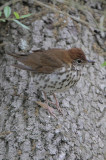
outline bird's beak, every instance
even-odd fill
[[[96,61],[91,60],[87,60],[87,62],[92,64],[93,66],[95,62]]]

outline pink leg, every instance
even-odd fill
[[[53,92],[53,96],[56,102],[56,105],[55,103],[57,110],[58,108],[58,111],[62,113],[63,115],[62,110],[59,105],[58,101],[55,94]]]
[[[45,92],[43,91],[45,97],[46,103],[46,107],[45,107],[49,112],[51,114],[56,118],[57,118],[54,112],[53,108],[48,105],[49,101],[48,100]]]
[[[46,101],[46,102],[51,104],[56,105],[56,107],[61,114],[63,114],[62,111],[62,110],[59,105],[58,101],[55,94],[53,92],[53,96],[55,100],[55,103],[48,100],[46,96],[46,93],[44,92],[45,97]]]

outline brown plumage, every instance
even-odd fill
[[[37,73],[48,73],[48,74],[53,72],[59,68],[63,67],[64,65],[68,65],[70,66],[75,60],[80,59],[84,61],[82,62],[87,62],[86,58],[83,51],[82,50],[77,48],[74,48],[69,50],[59,49],[55,49],[43,50],[39,50],[35,51],[31,54],[27,55],[17,54],[19,55],[13,54],[8,54],[14,57],[19,61],[23,63],[26,66],[18,65],[14,65],[18,68],[22,68],[21,69],[33,71]]]
[[[54,94],[56,92],[62,92],[68,89],[76,83],[80,78],[80,74],[82,69],[84,65],[85,64],[89,62],[94,65],[94,61],[87,60],[84,53],[81,49],[77,48],[73,48],[68,50],[63,49],[59,49],[39,50],[35,51],[32,53],[27,55],[17,54],[8,54],[14,57],[20,62],[23,64],[15,64],[14,66],[18,68],[33,72],[35,73],[35,84],[37,89],[42,91],[46,93]],[[49,106],[47,105],[48,110],[54,115]],[[59,106],[56,99],[56,105],[59,110],[60,110]],[[39,102],[42,107],[41,103],[43,102]]]

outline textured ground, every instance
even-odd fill
[[[105,89],[106,85],[105,80],[105,69],[101,65],[104,61],[103,56],[100,56],[93,48],[96,42],[96,40],[91,31],[86,27],[80,24],[75,25],[72,20],[68,19],[67,26],[58,29],[57,33],[47,22],[51,19],[56,19],[53,14],[49,14],[42,17],[42,20],[37,20],[32,22],[31,27],[32,33],[23,29],[12,23],[11,28],[7,37],[7,43],[5,47],[5,55],[1,55],[0,61],[2,73],[0,79],[1,83],[0,100],[1,98],[0,117],[0,160],[6,159],[9,160],[56,160],[106,160],[106,116],[105,109],[106,105],[105,94]],[[81,79],[76,86],[65,93],[57,94],[62,109],[64,114],[63,117],[55,108],[55,113],[58,118],[58,120],[48,114],[44,109],[36,105],[35,101],[39,98],[36,94],[36,88],[28,72],[16,69],[10,65],[15,61],[6,54],[8,52],[16,52],[20,50],[29,50],[31,51],[37,49],[60,48],[71,48],[74,47],[78,47],[83,49],[88,59],[96,60],[95,66],[86,66],[83,70]],[[102,40],[99,36],[99,41]],[[52,95],[50,99],[53,99]]]

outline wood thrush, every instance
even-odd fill
[[[56,101],[56,106],[59,111],[61,111],[57,100],[54,93],[59,92],[63,92],[73,86],[77,82],[78,82],[81,76],[81,72],[83,67],[86,63],[91,63],[93,66],[94,62],[95,61],[87,60],[83,51],[82,50],[82,49],[77,48],[73,48],[68,50],[62,49],[58,49],[38,50],[32,52],[34,53],[26,55],[18,54],[8,54],[14,57],[20,62],[23,64],[16,64],[12,65],[14,66],[21,69],[33,72],[35,76],[34,77],[34,82],[38,90],[43,91],[46,99],[46,103],[38,102],[36,103],[47,109],[48,109],[51,114],[55,116],[53,109],[47,104],[49,103],[46,96],[46,93],[53,94]]]

